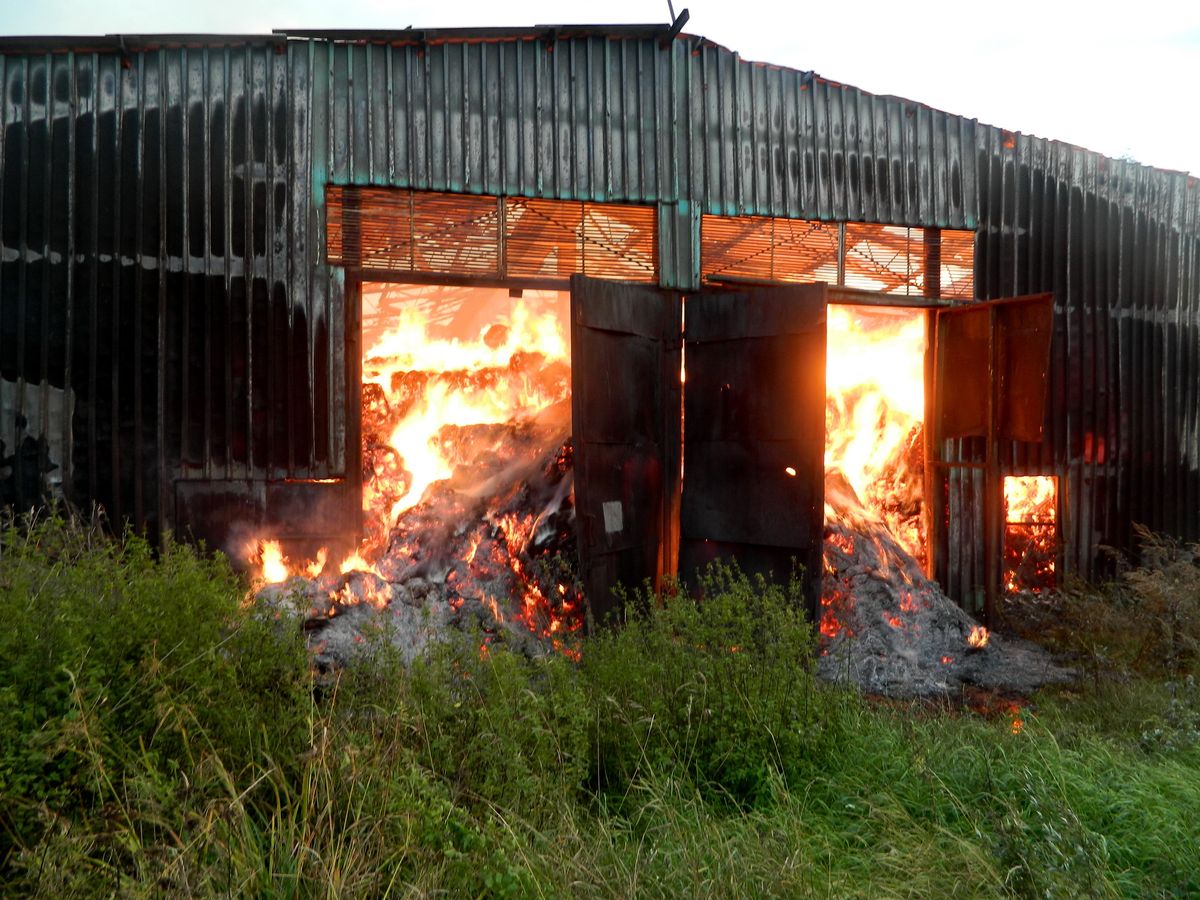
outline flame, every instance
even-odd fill
[[[1006,518],[1007,523],[1017,524],[1036,523],[1043,524],[1055,522],[1055,502],[1057,490],[1057,479],[1053,476],[1006,476],[1003,484]]]
[[[881,524],[920,565],[925,560],[921,507],[922,503],[926,317],[922,311],[909,309],[835,306],[828,309],[826,378],[825,513],[827,527],[825,545],[826,594],[822,599],[821,635],[829,640],[850,631],[844,624],[855,603],[848,583],[832,589],[833,576],[846,560],[866,555],[876,561],[876,575],[885,579],[897,577],[911,585],[905,565],[896,565],[875,534]],[[918,610],[910,591],[901,596],[898,612],[908,615]],[[902,616],[889,613],[883,619],[895,629],[905,628]]]
[[[391,603],[392,591],[382,586],[430,573],[442,573],[449,605],[457,611],[469,602],[488,608],[496,625],[517,624],[545,639],[568,657],[576,653],[566,637],[582,627],[582,595],[577,585],[535,565],[537,555],[562,544],[571,503],[573,453],[569,442],[569,355],[566,295],[532,290],[516,301],[505,290],[430,288],[406,290],[400,310],[364,317],[363,398],[363,480],[364,540],[338,567],[343,575],[362,571],[379,577],[348,580],[332,594],[341,605],[368,602],[378,607]],[[281,581],[290,571],[277,542],[271,542],[269,577]],[[313,579],[329,571],[328,551],[323,549],[311,564],[289,567]],[[540,476],[543,493],[532,507],[526,485]],[[371,327],[383,314],[388,316],[386,329]],[[543,448],[551,441],[552,457],[547,463]],[[379,292],[364,288],[364,303]]]
[[[1014,735],[1018,735],[1022,733],[1024,722],[1018,713],[1014,713],[1010,726],[1010,732]]]
[[[312,578],[316,578],[320,576],[324,570],[327,561],[328,553],[327,549],[323,547],[319,549],[316,559],[305,568],[306,574]]]
[[[1053,476],[1006,476],[1003,482],[1005,511],[1004,580],[1006,593],[1013,594],[1023,591],[1038,593],[1054,588],[1055,583],[1055,562],[1057,554],[1057,478]]]
[[[968,636],[967,642],[970,647],[977,649],[981,649],[987,646],[990,636],[987,628],[982,626],[974,626]]]
[[[865,308],[833,306],[828,309],[826,387],[827,391],[825,471],[839,470],[867,509],[876,514],[917,560],[924,559],[919,510],[921,473],[910,464],[911,450],[920,448],[920,430],[924,415],[924,356],[926,341],[926,314],[916,310]]]
[[[282,546],[278,540],[265,540],[258,543],[257,548],[257,560],[261,566],[261,577],[264,582],[271,584],[283,582],[289,575],[287,560],[283,553]]]
[[[341,574],[346,574],[353,571],[373,571],[373,567],[361,556],[360,552],[356,550],[343,560],[339,568]]]
[[[570,364],[566,337],[555,316],[534,315],[524,300],[516,302],[502,321],[490,323],[474,341],[432,334],[428,318],[418,309],[404,309],[395,324],[364,355],[364,384],[376,384],[394,410],[398,405],[406,410],[384,441],[400,461],[407,478],[401,491],[386,508],[391,520],[420,501],[431,484],[450,477],[456,464],[452,449],[437,438],[446,425],[465,426],[507,422],[519,416],[531,417],[564,397],[549,390],[522,364],[533,357]],[[397,486],[373,484],[371,493],[364,492],[364,507],[375,512],[381,495],[391,498]]]

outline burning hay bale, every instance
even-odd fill
[[[252,601],[279,618],[302,623],[316,667],[324,671],[350,665],[384,640],[409,663],[430,645],[460,631],[479,632],[484,644],[499,640],[532,656],[557,650],[574,653],[568,636],[582,625],[582,600],[567,562],[574,557],[573,509],[571,500],[572,458],[570,442],[562,440],[562,428],[545,425],[520,429],[525,438],[501,460],[475,466],[477,478],[450,479],[432,486],[422,502],[402,513],[390,531],[385,550],[373,565],[355,558],[338,574],[330,570],[293,575],[259,587]]]
[[[325,562],[289,566],[277,541],[264,541],[253,550],[265,583],[254,599],[280,617],[301,618],[318,668],[345,666],[384,639],[410,661],[431,643],[458,631],[479,631],[484,645],[500,639],[532,655],[558,650],[573,654],[569,636],[582,626],[583,603],[569,561],[574,559],[573,471],[565,311],[556,296],[512,303],[505,291],[453,326],[430,319],[417,307],[407,308],[370,346],[363,359],[362,427],[365,537],[356,553],[336,567]]]
[[[1032,644],[989,634],[924,575],[919,566],[881,522],[861,505],[853,490],[841,475],[832,472],[826,479],[826,539],[821,621],[822,651],[817,670],[828,681],[856,686],[865,692],[895,697],[942,695],[968,685],[1006,692],[1027,693],[1043,685],[1071,680],[1073,673],[1056,666],[1046,652]]]

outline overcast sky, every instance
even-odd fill
[[[1114,156],[1127,156],[1147,164],[1200,174],[1200,3],[1190,0],[1064,2],[1060,0],[1007,0],[987,3],[856,0],[841,3],[755,0],[675,0],[676,12],[688,5],[692,16],[684,31],[702,35],[751,59],[803,69],[877,93],[895,94],[1009,129],[1070,142]],[[667,22],[668,0],[608,0],[602,3],[537,0],[424,0],[198,0],[0,0],[0,35],[185,32],[264,33],[276,28],[373,28],[503,26],[597,22]]]

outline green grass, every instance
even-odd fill
[[[632,604],[624,626],[584,642],[582,662],[526,659],[495,644],[483,659],[470,635],[407,670],[380,648],[376,664],[315,685],[298,628],[243,606],[243,587],[224,563],[176,546],[157,556],[136,536],[115,543],[81,523],[46,520],[9,526],[0,536],[0,883],[10,895],[372,896],[447,893],[457,896],[1034,896],[1186,896],[1200,893],[1200,695],[1193,682],[1190,607],[1163,587],[1187,591],[1186,569],[1165,580],[1145,571],[1123,584],[1135,593],[1104,607],[1140,617],[1137,633],[1170,649],[1168,665],[1152,671],[1146,647],[1109,649],[1131,664],[1039,698],[1019,711],[1025,727],[1013,734],[1010,713],[986,718],[963,708],[873,703],[814,681],[810,629],[797,613],[793,587],[765,585],[721,569],[711,574],[703,610],[689,601]],[[1072,633],[1079,652],[1118,633],[1108,617],[1096,634]],[[1106,594],[1093,591],[1074,603],[1101,604]]]

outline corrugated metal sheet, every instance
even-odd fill
[[[1045,440],[1039,445],[1012,444],[1002,449],[1006,469],[1013,474],[1059,474],[1065,489],[1064,544],[1069,567],[1090,575],[1103,563],[1102,545],[1130,546],[1132,522],[1193,539],[1200,538],[1200,192],[1193,177],[1108,158],[1071,146],[994,129],[980,129],[977,151],[981,184],[976,269],[980,296],[991,297],[1049,290],[1055,293],[1055,326]]]
[[[69,450],[59,462],[71,499],[101,502],[112,517],[155,526],[169,517],[174,482],[331,477],[346,472],[345,313],[336,286],[341,276],[320,264],[306,157],[293,149],[306,146],[308,122],[293,101],[291,59],[264,43],[120,53],[51,53],[0,57],[2,150],[0,183],[3,238],[0,278],[3,378],[19,383],[15,411],[38,405],[37,392],[67,389],[74,398],[74,415],[39,427],[62,434]]]
[[[705,45],[682,58],[688,89],[688,180],[692,195],[708,213],[732,215],[750,214],[956,228],[975,227],[975,122],[892,96],[877,96],[800,71],[744,61],[723,48]]]
[[[103,502],[113,515],[151,524],[171,519],[173,482],[259,484],[296,479],[351,478],[346,455],[356,440],[353,311],[345,309],[345,273],[322,262],[327,183],[657,205],[661,284],[682,289],[698,285],[701,215],[748,215],[978,230],[975,288],[985,298],[1054,290],[1056,305],[1050,412],[1042,445],[1005,447],[1006,470],[1057,473],[1064,477],[1066,562],[1073,571],[1094,572],[1101,543],[1128,544],[1130,520],[1200,539],[1200,231],[1195,180],[986,126],[895,97],[877,96],[798,71],[746,62],[712,43],[684,35],[663,48],[659,31],[537,31],[313,36],[289,39],[111,38],[66,41],[45,52],[8,41],[0,65],[0,210],[0,365],[4,403],[36,414],[39,432],[70,448],[63,462],[70,497]]]

